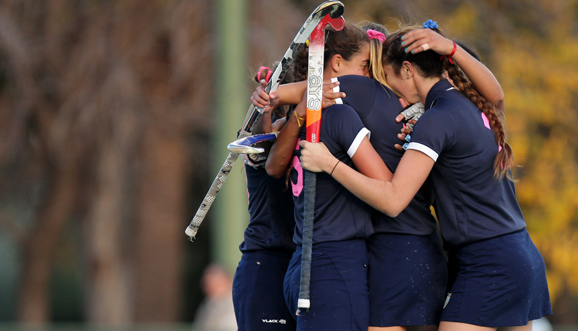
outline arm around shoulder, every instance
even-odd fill
[[[408,150],[402,159],[391,181],[371,178],[338,161],[322,143],[315,144],[302,141],[301,162],[303,168],[316,172],[324,171],[330,174],[340,183],[360,199],[376,209],[394,218],[405,209],[427,178],[434,164],[433,160],[428,156],[418,151]]]

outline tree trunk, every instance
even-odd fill
[[[185,198],[188,171],[186,167],[186,159],[187,151],[182,137],[164,135],[158,131],[150,130],[143,143],[143,168],[141,176],[139,219],[134,235],[136,252],[134,275],[134,322],[174,322],[179,320],[181,310],[183,291],[183,246],[187,241],[184,233],[187,223],[185,215]]]
[[[127,280],[127,271],[130,267],[126,260],[122,249],[130,237],[122,238],[122,226],[125,220],[123,218],[127,203],[123,191],[126,181],[123,169],[123,158],[119,156],[120,152],[109,143],[100,156],[97,168],[96,193],[92,199],[93,203],[86,234],[88,247],[87,252],[88,277],[87,318],[89,322],[111,325],[125,325],[130,322],[129,287]]]
[[[21,289],[18,308],[18,319],[22,322],[41,324],[47,322],[50,317],[49,303],[50,291],[51,268],[55,251],[62,231],[74,207],[76,199],[77,171],[75,164],[69,161],[61,170],[53,168],[49,174],[52,178],[46,191],[46,195],[28,239],[23,241],[23,256],[21,282]]]

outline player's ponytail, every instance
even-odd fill
[[[385,76],[382,59],[383,48],[383,44],[386,40],[387,36],[389,32],[385,26],[374,22],[365,22],[361,25],[361,29],[365,31],[369,38],[370,54],[369,68],[368,68],[370,77],[382,84],[388,86]]]

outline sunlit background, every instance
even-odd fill
[[[57,1],[1,0],[0,9],[0,329],[14,329],[21,323],[76,329],[87,327],[191,330],[200,318],[199,309],[208,295],[201,285],[202,273],[210,263],[222,266],[231,276],[240,257],[239,246],[248,219],[245,175],[238,161],[193,243],[183,234],[227,154],[226,144],[235,139],[249,105],[249,95],[255,87],[252,77],[260,65],[269,65],[280,59],[309,13],[323,1],[301,0],[63,0]],[[396,30],[401,23],[420,24],[429,18],[436,21],[447,36],[469,43],[500,81],[505,92],[509,141],[515,152],[518,197],[532,237],[546,262],[554,313],[549,319],[555,330],[577,330],[578,315],[578,0],[366,0],[344,1],[347,22],[376,21]]]

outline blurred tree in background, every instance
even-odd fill
[[[215,174],[208,165],[212,157],[210,128],[215,124],[213,102],[218,93],[214,75],[216,70],[215,5],[210,0],[110,1],[65,0],[61,1],[7,0],[0,2],[0,266],[0,308],[0,319],[34,322],[73,321],[113,324],[190,321],[202,295],[197,287],[203,267],[210,262],[211,214],[193,244],[187,242],[183,232]],[[546,261],[555,314],[551,320],[555,323],[578,323],[578,109],[578,1],[454,0],[445,1],[345,0],[345,19],[354,22],[372,19],[396,30],[399,22],[419,24],[431,17],[446,34],[473,46],[504,87],[509,139],[520,167],[515,170],[519,200],[533,238]],[[322,1],[300,0],[251,0],[249,4],[248,48],[250,61],[246,64],[247,102],[234,111],[244,112],[249,104],[250,78],[255,69],[279,59],[306,17]]]
[[[207,171],[204,159],[192,156],[190,144],[194,144],[198,154],[207,156],[206,137],[211,117],[198,115],[207,106],[212,84],[196,77],[209,77],[212,64],[208,7],[207,2],[65,1],[59,2],[3,1],[1,11],[0,25],[2,64],[2,143],[0,151],[2,160],[2,216],[18,243],[21,260],[17,316],[21,321],[39,322],[50,320],[50,294],[52,268],[59,263],[55,256],[61,248],[68,229],[75,233],[67,238],[76,241],[71,248],[81,282],[83,314],[87,321],[120,324],[132,322],[173,322],[181,316],[183,292],[184,260],[183,220],[187,219],[187,197],[190,182]]]

